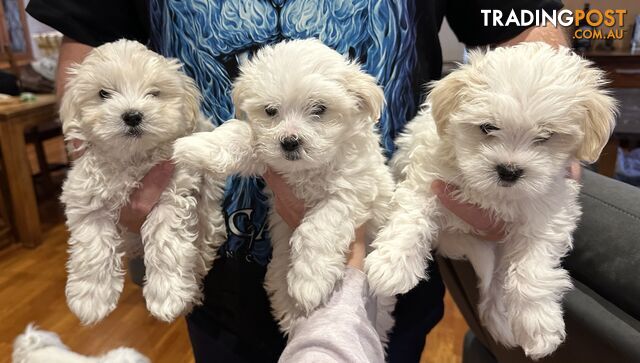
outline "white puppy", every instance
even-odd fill
[[[69,246],[68,277],[66,292],[69,307],[84,324],[95,323],[114,310],[123,287],[122,255],[144,253],[146,281],[143,291],[149,311],[158,318],[167,321],[186,311],[201,298],[200,281],[210,267],[217,247],[224,241],[226,234],[220,204],[223,184],[202,175],[177,168],[171,182],[147,218],[139,235],[122,230],[118,225],[119,211],[128,202],[129,196],[152,166],[171,157],[173,140],[196,131],[211,129],[199,110],[201,97],[192,79],[181,72],[179,63],[156,54],[137,42],[123,40],[101,46],[92,51],[81,64],[73,67],[61,106],[60,114],[66,138],[81,140],[84,153],[74,164],[63,187],[62,197],[70,233]]]
[[[305,315],[327,300],[344,273],[346,256],[356,228],[365,225],[372,238],[386,218],[393,189],[392,177],[384,158],[375,124],[379,117],[384,103],[383,93],[373,77],[362,71],[357,65],[315,39],[284,42],[263,48],[248,62],[240,67],[240,74],[235,83],[232,94],[237,113],[246,120],[230,120],[212,132],[196,134],[176,141],[175,158],[179,165],[185,164],[223,175],[238,173],[245,175],[261,175],[267,167],[282,175],[297,197],[305,202],[306,212],[300,226],[292,230],[272,207],[269,217],[269,230],[274,250],[266,276],[265,287],[270,295],[273,311],[283,331],[288,332],[298,317]]]
[[[119,348],[112,350],[101,356],[97,357],[90,357],[78,354],[70,350],[60,339],[56,333],[40,330],[32,324],[29,324],[24,333],[15,338],[13,348],[12,359],[12,363],[150,363],[149,359],[132,348]]]
[[[366,268],[374,291],[381,294],[405,293],[423,278],[432,247],[449,258],[469,258],[479,278],[480,299],[479,314],[495,340],[509,346],[521,346],[529,357],[539,358],[552,353],[565,337],[561,303],[563,292],[571,287],[570,277],[559,264],[572,245],[572,234],[581,213],[577,200],[579,183],[566,177],[568,167],[574,158],[592,162],[597,159],[613,128],[616,108],[615,101],[602,90],[604,73],[566,48],[557,50],[543,43],[528,43],[486,52],[475,51],[470,54],[470,62],[435,84],[422,111],[409,125],[397,142],[399,149],[393,161],[399,184],[394,195],[394,210],[387,225],[372,244],[375,249],[366,259]],[[458,186],[455,194],[458,200],[475,204],[507,223],[505,239],[499,243],[485,242],[472,236],[472,228],[447,210],[430,190],[430,184],[438,178]]]

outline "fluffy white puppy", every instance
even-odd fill
[[[592,67],[590,63],[565,48],[557,50],[543,43],[527,43],[486,52],[477,51],[470,54],[470,62],[435,84],[422,111],[409,125],[397,142],[399,149],[393,160],[399,183],[394,195],[394,208],[388,224],[373,243],[374,251],[366,258],[366,268],[374,291],[386,295],[407,292],[423,278],[432,247],[449,258],[469,258],[479,278],[480,317],[494,338],[507,346],[521,346],[529,357],[539,358],[552,353],[565,337],[561,303],[563,292],[572,287],[568,274],[559,264],[572,245],[572,234],[581,213],[577,199],[579,183],[566,177],[568,167],[574,158],[592,162],[597,159],[614,126],[616,103],[602,88],[604,83],[603,72]],[[447,210],[430,190],[430,185],[436,178],[459,186],[455,194],[458,200],[478,205],[507,223],[506,236],[500,243],[485,242],[472,236],[472,228]]]
[[[210,267],[217,247],[225,240],[224,221],[221,210],[222,184],[200,174],[176,168],[173,179],[147,218],[138,236],[118,227],[119,211],[128,201],[129,196],[152,166],[171,157],[173,140],[197,131],[212,129],[200,113],[200,95],[192,79],[181,72],[179,63],[156,54],[137,42],[122,40],[99,47],[92,51],[81,64],[70,68],[71,77],[67,85],[60,112],[65,138],[81,140],[85,152],[74,164],[63,186],[62,200],[70,230],[68,272],[66,291],[68,306],[84,324],[98,322],[114,309],[123,287],[122,255],[144,253],[146,276],[143,292],[150,312],[159,319],[169,321],[187,310],[201,299],[200,281]]]
[[[56,333],[41,330],[32,324],[29,324],[24,333],[15,338],[13,348],[12,359],[12,363],[150,363],[149,359],[132,348],[119,348],[112,350],[101,356],[97,357],[90,357],[78,354],[72,351],[62,342]]]
[[[383,92],[373,77],[362,71],[359,66],[317,40],[307,39],[284,42],[262,48],[251,60],[240,67],[240,74],[235,82],[232,95],[237,112],[244,120],[231,120],[209,133],[199,133],[176,141],[174,158],[177,162],[219,174],[261,175],[267,167],[282,175],[297,197],[305,202],[306,212],[300,226],[292,230],[272,207],[269,217],[269,230],[273,246],[273,254],[265,277],[265,287],[270,296],[274,314],[284,332],[289,332],[297,318],[305,315],[326,301],[344,273],[346,257],[356,228],[365,225],[372,238],[386,218],[393,189],[392,177],[384,158],[375,124],[380,115],[384,100]]]

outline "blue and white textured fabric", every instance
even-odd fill
[[[234,110],[230,95],[231,86],[239,64],[261,46],[287,39],[317,38],[346,56],[358,60],[366,71],[375,76],[384,89],[387,105],[379,124],[385,147],[389,153],[393,153],[393,140],[409,118],[415,114],[416,106],[410,75],[416,64],[416,56],[413,1],[399,0],[200,0],[187,1],[170,0],[152,0],[150,4],[151,46],[164,56],[178,58],[185,64],[185,71],[195,79],[204,96],[203,111],[217,125],[233,117]],[[229,238],[221,253],[240,256],[267,265],[270,254],[270,245],[266,226],[267,198],[262,192],[265,184],[259,179],[233,177],[229,179],[224,205],[228,226]]]

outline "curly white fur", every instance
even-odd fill
[[[399,149],[393,161],[399,184],[394,195],[394,210],[388,224],[373,243],[374,250],[366,259],[366,267],[372,288],[379,294],[388,295],[406,292],[423,278],[432,247],[449,258],[469,258],[478,276],[480,295],[479,311],[481,319],[496,340],[510,347],[519,346],[533,359],[551,354],[565,338],[561,302],[564,291],[571,287],[569,275],[560,265],[561,259],[572,247],[572,234],[581,213],[576,199],[579,189],[578,183],[565,177],[567,168],[574,159],[595,161],[606,142],[614,125],[616,104],[602,89],[604,73],[566,48],[557,50],[543,43],[528,43],[486,52],[471,52],[470,62],[435,84],[422,111],[409,125],[397,142]],[[476,204],[507,223],[506,236],[500,243],[484,242],[472,236],[472,228],[443,207],[428,186],[437,178],[458,186],[457,199]],[[499,165],[504,167],[500,176]]]
[[[150,363],[149,359],[132,348],[119,348],[112,350],[101,356],[97,357],[88,357],[71,351],[60,339],[55,333],[41,330],[32,324],[29,324],[24,333],[15,338],[13,347],[12,360],[13,363]]]
[[[115,308],[123,286],[122,256],[143,253],[146,270],[146,281],[143,291],[149,311],[159,319],[169,322],[201,300],[200,281],[210,267],[217,248],[225,239],[226,233],[220,205],[223,183],[198,171],[176,168],[173,179],[147,218],[139,235],[122,230],[118,225],[119,211],[129,201],[129,196],[152,166],[171,157],[173,141],[180,137],[212,128],[199,109],[201,97],[191,78],[181,72],[179,63],[156,54],[137,42],[122,40],[101,46],[92,51],[81,64],[70,68],[71,77],[67,85],[60,112],[65,138],[83,140],[84,153],[73,165],[65,182],[61,199],[64,204],[70,236],[69,242],[68,279],[66,289],[67,302],[73,313],[85,324],[95,323],[103,318]],[[141,117],[139,124],[125,121],[125,115],[132,112]]]
[[[269,219],[269,230],[274,250],[265,279],[265,287],[270,296],[274,314],[284,332],[288,332],[298,318],[305,315],[326,301],[344,273],[346,256],[356,228],[364,224],[372,238],[388,216],[389,203],[393,190],[393,182],[380,146],[380,139],[374,124],[379,117],[384,101],[383,94],[375,79],[318,40],[309,39],[285,42],[263,48],[248,62],[240,67],[240,74],[234,85],[233,96],[238,114],[247,120],[231,120],[209,133],[200,133],[178,140],[175,144],[174,160],[178,163],[224,175],[239,173],[245,175],[261,175],[267,166],[283,175],[297,197],[305,201],[306,213],[300,226],[292,230],[272,207]]]

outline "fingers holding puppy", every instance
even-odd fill
[[[148,215],[158,202],[162,193],[163,193],[169,184],[174,174],[175,166],[171,161],[163,161],[150,169],[140,182],[140,187],[131,193],[128,204],[121,208],[118,224],[133,233],[139,233],[142,226]]]
[[[273,193],[274,197],[274,207],[276,211],[290,228],[295,229],[300,225],[305,213],[305,207],[303,201],[297,198],[282,176],[269,168],[263,175],[265,181]]]
[[[475,236],[485,241],[499,241],[505,238],[505,222],[493,218],[490,213],[473,204],[458,201],[454,198],[453,193],[457,188],[440,180],[436,180],[431,185],[431,190],[445,207],[480,233]]]
[[[499,241],[505,238],[505,229],[506,225],[504,221],[496,220],[486,211],[473,204],[459,202],[453,196],[453,192],[458,189],[454,185],[448,184],[441,180],[436,180],[431,185],[431,190],[439,199],[443,205],[457,216],[480,232],[475,236],[482,240],[491,241]],[[573,161],[567,169],[567,178],[580,182],[581,177],[581,164],[577,161]]]
[[[296,197],[282,176],[271,169],[269,169],[262,175],[265,181],[274,194],[274,208],[280,216],[290,228],[294,229],[299,226],[304,216],[306,210],[303,201]],[[356,229],[355,240],[352,242],[347,260],[347,265],[362,270],[364,266],[364,260],[366,253],[366,237],[365,239],[366,230],[363,225]]]

